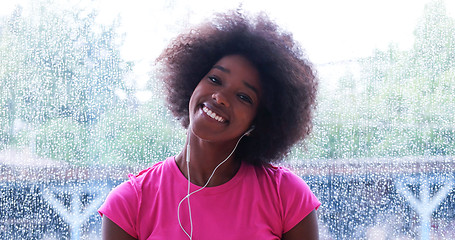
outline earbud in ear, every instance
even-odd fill
[[[250,129],[247,130],[244,135],[249,136],[250,136],[251,132],[255,129],[255,127],[253,124],[250,128]]]

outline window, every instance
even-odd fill
[[[239,7],[238,1],[212,6],[203,1],[148,1],[133,3],[113,3],[109,1],[66,1],[38,0],[36,1],[0,2],[0,239],[100,239],[100,218],[96,211],[110,190],[133,173],[180,151],[186,133],[164,107],[164,99],[150,63],[171,39],[185,27],[198,22],[216,11]],[[265,10],[282,26],[293,33],[315,64],[320,80],[317,112],[312,137],[305,143],[295,147],[284,163],[305,179],[323,204],[318,211],[321,239],[449,239],[455,235],[455,113],[455,6],[453,2],[439,0],[366,2],[362,1],[322,1],[293,6],[293,1],[259,2],[250,0],[242,3],[244,10]]]

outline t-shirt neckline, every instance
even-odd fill
[[[247,166],[242,161],[239,169],[232,179],[222,184],[217,186],[209,187],[204,188],[200,193],[209,194],[215,194],[220,193],[226,191],[235,186],[236,186],[239,181],[244,177]],[[187,189],[188,183],[187,179],[180,170],[175,160],[175,156],[174,156],[167,159],[166,162],[171,165],[172,171],[176,178],[177,184],[181,185]],[[190,191],[194,191],[199,189],[203,187],[190,183]]]

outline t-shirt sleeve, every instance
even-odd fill
[[[281,173],[279,185],[279,193],[281,197],[282,204],[283,210],[283,225],[284,223],[283,229],[285,233],[290,230],[310,213],[314,210],[317,210],[321,204],[317,198],[312,192],[309,187],[304,180],[287,169],[283,168]]]
[[[130,175],[130,180],[122,183],[116,187],[110,192],[105,201],[98,211],[101,216],[105,216],[107,217],[134,238],[138,237],[136,229],[138,210],[140,205],[141,197],[141,188],[138,182],[134,176]]]

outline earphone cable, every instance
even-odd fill
[[[192,240],[193,228],[192,218],[191,213],[190,202],[189,197],[205,188],[207,186],[214,175],[215,171],[224,163],[230,158],[235,151],[241,139],[245,136],[246,136],[246,133],[240,137],[235,146],[231,152],[223,161],[218,164],[212,172],[210,176],[204,186],[199,189],[192,192],[190,192],[190,183],[189,159],[189,155],[190,151],[189,150],[190,146],[188,142],[187,149],[187,157],[186,155],[187,163],[188,185],[188,191],[186,196],[179,202],[177,211],[177,215],[180,227],[190,240]],[[190,222],[190,234],[184,229],[181,223],[179,214],[180,212],[180,207],[182,203],[185,199],[188,199],[189,216]]]

